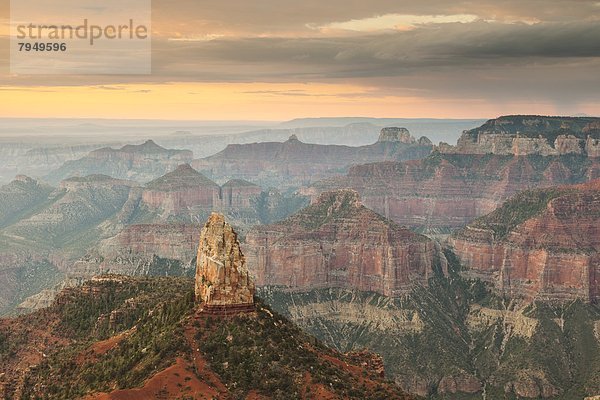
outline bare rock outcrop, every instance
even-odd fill
[[[482,391],[482,383],[474,376],[465,372],[459,374],[446,376],[441,379],[438,385],[438,393],[443,394],[470,393],[476,393]]]
[[[392,127],[382,128],[378,141],[379,142],[398,142],[408,144],[412,144],[417,143],[415,139],[406,128]]]
[[[147,184],[142,194],[142,203],[150,209],[159,211],[164,218],[183,214],[190,215],[202,214],[210,210],[242,210],[251,208],[254,200],[262,193],[261,187],[250,182],[240,179],[230,180],[221,187],[214,182],[195,170],[188,164],[182,164],[175,170]]]
[[[236,232],[225,220],[223,215],[213,212],[201,232],[200,243],[198,250],[195,291],[197,301],[201,303],[203,310],[208,312],[231,309],[245,309],[254,310],[254,298],[255,288],[247,270],[245,258],[242,253]]]
[[[357,193],[348,189],[323,193],[315,203],[285,220],[275,224],[257,227],[247,234],[245,251],[258,286],[282,286],[298,291],[332,287],[348,288],[375,292],[389,296],[399,296],[411,290],[415,284],[426,285],[433,270],[434,259],[438,253],[432,241],[390,221],[363,206]]]
[[[143,193],[142,198],[143,203],[152,209],[161,209],[167,213],[177,213],[191,208],[198,209],[212,209],[215,199],[219,199],[220,189],[218,185],[193,169],[189,164],[183,164],[173,171],[147,184]]]
[[[523,192],[510,200],[494,212],[474,222],[451,237],[448,243],[464,265],[469,268],[468,274],[493,282],[498,289],[509,295],[541,300],[557,300],[580,299],[593,302],[600,299],[600,208],[600,179],[586,184]]]
[[[600,119],[588,117],[554,117],[532,116],[505,116],[490,120],[480,127],[464,132],[455,147],[444,143],[440,145],[440,152],[451,154],[485,154],[508,155],[540,155],[547,156],[551,155],[582,154],[591,157],[597,157],[599,152],[600,126]]]

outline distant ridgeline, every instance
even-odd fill
[[[459,140],[457,146],[452,146],[445,143],[440,143],[439,152],[449,154],[478,154],[523,155],[535,154],[544,155],[584,154],[590,157],[600,157],[600,118],[584,117],[554,117],[532,116],[504,116],[499,118],[490,120],[480,127],[471,130],[465,131]]]
[[[200,172],[215,180],[240,179],[247,179],[266,187],[295,188],[312,183],[319,179],[337,175],[347,170],[350,165],[374,162],[422,159],[431,153],[433,146],[430,140],[424,136],[416,140],[405,128],[390,127],[382,129],[378,142],[368,145],[355,147],[339,145],[324,145],[301,142],[296,135],[291,135],[286,142],[266,142],[246,144],[232,144],[219,153],[209,157],[194,160],[191,165]]]
[[[492,211],[505,200],[522,190],[586,182],[600,177],[600,118],[545,117],[529,116],[505,116],[487,122],[478,128],[464,132],[455,147],[442,142],[429,156],[419,160],[377,162],[351,166],[345,176],[338,176],[322,180],[302,189],[302,193],[310,196],[314,201],[320,193],[341,188],[352,188],[360,194],[365,205],[380,214],[402,225],[410,226],[420,232],[445,233],[464,226],[476,218]]]

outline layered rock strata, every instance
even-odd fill
[[[379,161],[419,159],[428,155],[433,148],[432,144],[423,138],[417,142],[405,128],[384,128],[378,141],[371,145],[355,147],[336,145],[323,145],[303,143],[294,134],[284,143],[274,142],[243,144],[233,144],[215,155],[194,161],[191,166],[215,180],[238,179],[249,179],[258,183],[262,186],[271,186],[280,188],[299,187],[323,178],[335,175],[354,164]]]
[[[213,213],[209,218],[201,233],[198,251],[195,290],[197,301],[201,303],[203,310],[207,312],[216,311],[225,311],[232,309],[239,311],[247,310],[253,311],[255,287],[247,269],[245,259],[242,253],[236,233],[221,214]]]
[[[432,271],[436,250],[433,242],[390,221],[363,206],[357,193],[351,190],[339,190],[322,194],[316,203],[279,223],[254,228],[247,234],[245,252],[258,286],[281,286],[298,291],[329,287],[351,288],[376,292],[390,296],[397,296],[407,292],[416,285],[425,285]]]
[[[593,302],[600,298],[600,179],[587,184],[524,192],[511,199],[496,211],[475,221],[450,237],[449,244],[464,266],[469,269],[468,274],[493,282],[498,289],[509,295],[541,300],[559,300],[580,299]]]
[[[300,191],[302,194],[311,196],[314,202],[320,193],[341,188],[352,188],[359,192],[366,206],[400,224],[428,232],[443,232],[464,226],[476,218],[490,212],[511,196],[523,190],[584,182],[600,177],[600,159],[580,155],[558,156],[518,156],[463,154],[441,154],[437,152],[422,160],[402,162],[384,162],[353,166],[346,175],[321,181]]]
[[[490,120],[480,127],[464,132],[456,146],[441,144],[440,149],[441,153],[459,154],[535,155],[547,155],[583,154],[592,157],[600,157],[600,118],[582,117],[553,117],[531,116],[506,116]]]

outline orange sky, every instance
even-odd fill
[[[547,0],[541,9],[537,0],[507,1],[501,5],[491,0],[445,2],[441,0],[374,0],[368,4],[333,0],[327,3],[315,0],[301,2],[260,0],[252,7],[242,0],[227,0],[217,3],[204,0],[181,0],[177,1],[155,0],[153,5],[154,21],[153,74],[148,76],[18,76],[8,73],[7,11],[0,9],[0,117],[128,118],[198,120],[284,120],[301,117],[343,116],[464,118],[484,118],[507,114],[579,114],[600,115],[600,55],[595,44],[600,33],[600,2],[577,0],[578,6],[573,8],[558,0]]]
[[[139,119],[210,120],[285,120],[299,117],[342,116],[361,116],[384,117],[394,116],[452,118],[471,118],[516,113],[526,108],[530,113],[555,114],[556,110],[552,104],[506,103],[501,107],[484,101],[452,99],[440,99],[434,100],[416,97],[390,96],[372,96],[367,88],[342,85],[318,84],[212,83],[175,83],[171,84],[120,85],[113,87],[96,86],[3,88],[0,92],[1,114],[6,117],[126,118]],[[588,110],[593,113],[595,105],[590,105]]]

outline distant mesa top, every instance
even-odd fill
[[[399,142],[408,144],[412,144],[416,143],[415,137],[412,137],[408,129],[399,127],[387,127],[382,129],[379,137],[378,142]]]
[[[520,115],[514,116],[504,116],[488,121],[480,127],[463,132],[455,147],[444,143],[440,143],[439,152],[449,154],[489,154],[522,156],[523,155],[532,155],[555,156],[569,154],[578,154],[590,157],[600,157],[600,118],[586,117],[555,117]]]

